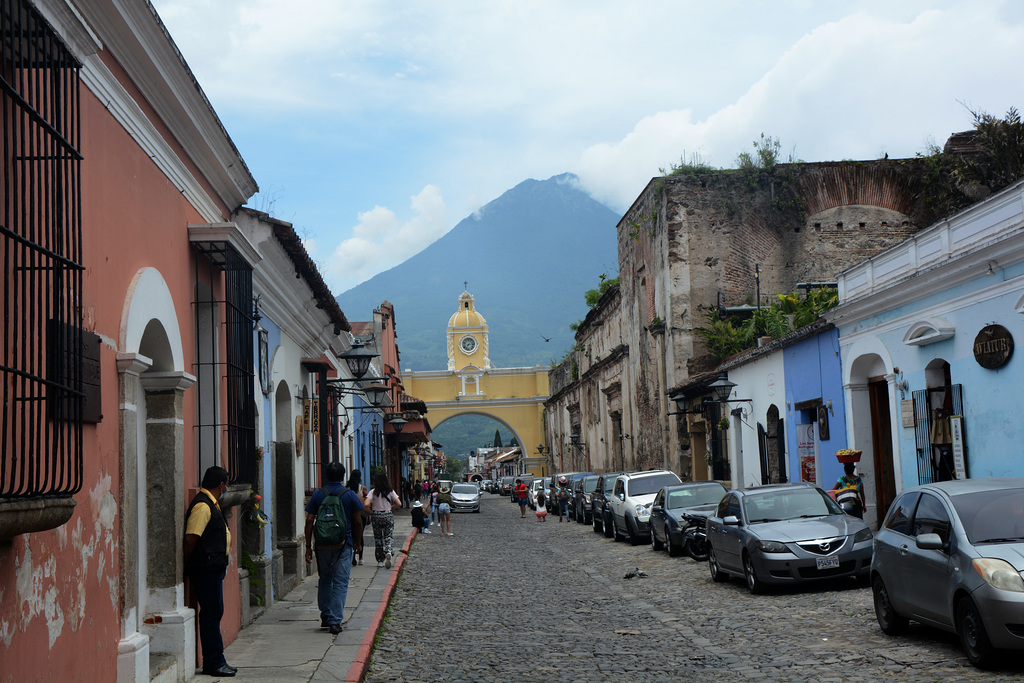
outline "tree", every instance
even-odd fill
[[[519,445],[518,441],[517,440],[514,435],[513,435],[511,439],[510,438],[509,446],[512,447],[518,447]]]
[[[445,466],[445,470],[451,480],[455,480],[459,479],[463,468],[462,462],[457,458],[453,456],[446,456]]]
[[[493,446],[496,448],[502,448],[502,442],[499,429],[496,429],[494,439]]]

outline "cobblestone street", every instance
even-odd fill
[[[532,514],[521,520],[517,508],[503,498],[484,493],[481,513],[453,515],[453,536],[421,535],[414,541],[365,681],[586,680],[659,681],[733,679],[877,681],[888,677],[900,680],[1020,680],[1024,665],[1016,664],[996,672],[979,671],[968,664],[955,637],[913,624],[909,636],[890,639],[880,631],[874,618],[870,590],[851,581],[779,590],[764,596],[750,596],[739,580],[713,585],[705,564],[605,538],[586,525],[558,523],[557,517],[539,525]],[[637,565],[650,575],[646,578],[622,578]]]

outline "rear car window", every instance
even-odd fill
[[[656,475],[642,477],[630,479],[628,485],[628,491],[630,496],[634,496],[654,494],[664,486],[682,483],[674,473],[665,473]]]

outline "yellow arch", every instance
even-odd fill
[[[527,471],[538,476],[545,476],[543,458],[535,457],[537,447],[543,444],[544,402],[547,398],[548,370],[541,365],[533,368],[489,369],[472,369],[477,380],[467,387],[459,371],[429,371],[403,372],[402,377],[405,393],[426,403],[430,423],[436,427],[450,419],[463,415],[482,415],[496,420],[507,427],[515,436],[523,451]]]

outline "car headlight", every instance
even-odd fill
[[[768,553],[782,553],[789,552],[788,548],[784,543],[773,541],[766,541],[758,540],[756,543],[757,548],[763,552]]]
[[[869,541],[872,539],[872,533],[870,529],[866,528],[857,532],[854,536],[854,543]]]
[[[650,511],[651,505],[648,504],[644,505],[635,505],[635,513],[638,518],[646,518],[650,516]]]
[[[995,588],[1015,592],[1024,592],[1024,580],[1013,566],[1004,560],[993,558],[977,558],[971,563],[985,581]]]

